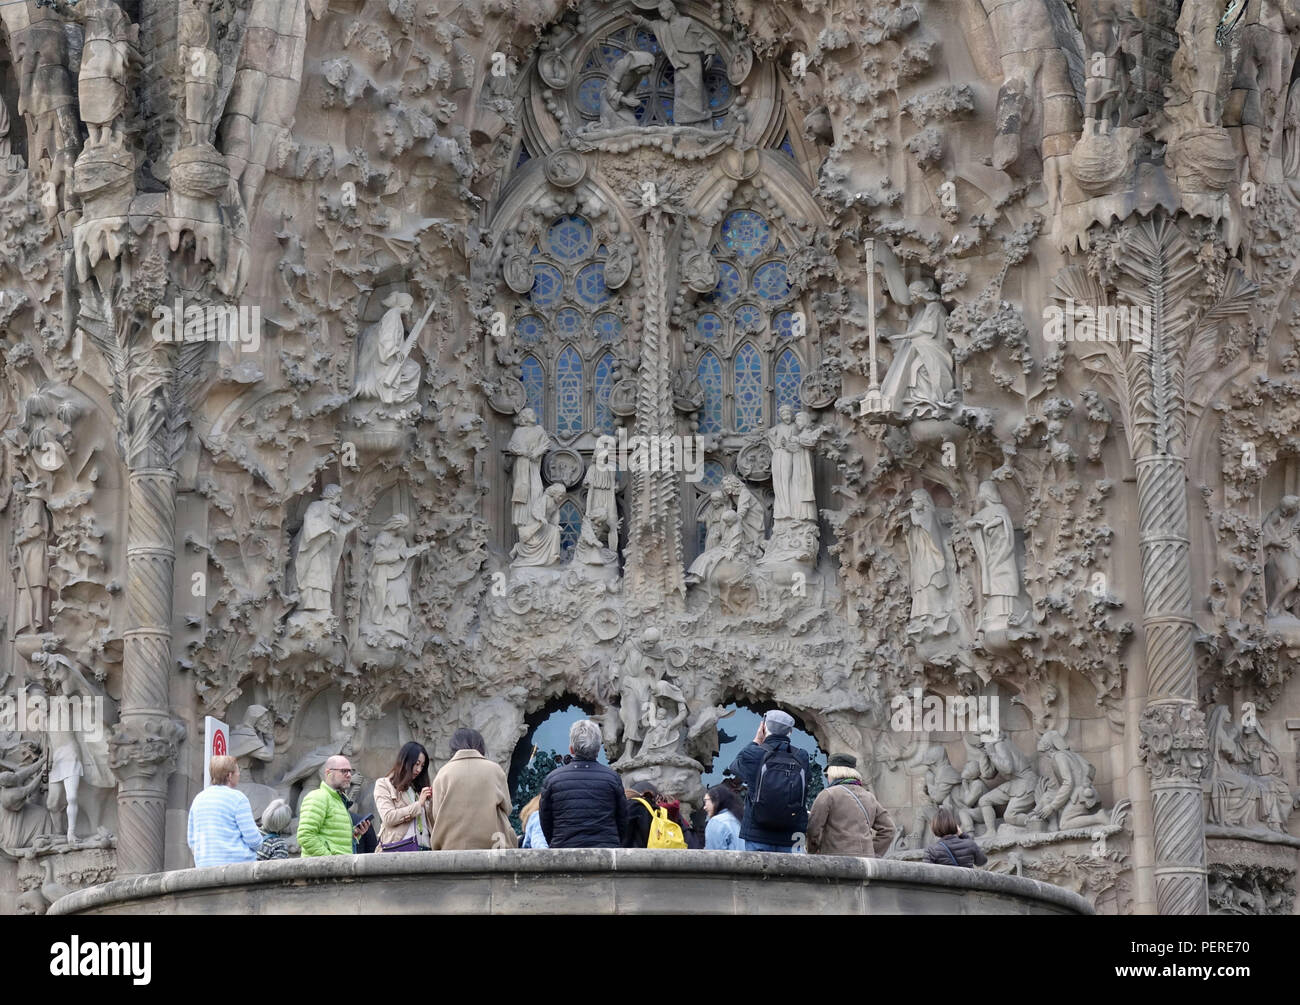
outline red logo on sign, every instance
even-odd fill
[[[214,756],[224,756],[227,751],[227,744],[224,732],[220,730],[215,730],[212,745],[212,752]]]

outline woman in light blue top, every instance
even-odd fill
[[[708,819],[705,831],[705,850],[744,850],[744,845],[740,838],[741,819],[743,814],[743,804],[737,792],[725,785],[717,785],[708,790],[704,803]]]
[[[540,796],[536,796],[520,810],[521,820],[524,826],[524,836],[520,847],[527,848],[545,849],[549,847],[541,827],[541,819],[538,810],[540,803]]]

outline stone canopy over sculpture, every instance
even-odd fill
[[[103,699],[104,742],[0,726],[0,910],[41,906],[42,891],[187,863],[182,814],[201,782],[192,754],[206,714],[228,722],[258,800],[300,801],[327,757],[345,751],[368,789],[406,737],[426,743],[437,768],[457,727],[481,728],[498,763],[522,761],[539,720],[576,704],[604,723],[608,752],[626,783],[649,781],[696,809],[731,707],[786,708],[826,753],[851,752],[879,798],[906,827],[891,855],[919,858],[938,808],[957,812],[999,868],[1072,886],[1106,912],[1291,911],[1297,867],[1295,722],[1300,720],[1300,393],[1295,378],[1300,166],[1294,11],[1250,3],[1230,44],[1215,45],[1222,6],[1084,2],[1036,0],[888,3],[525,0],[511,5],[286,2],[0,3],[0,426],[0,520],[12,563],[0,586],[0,681],[6,693]],[[991,698],[1002,713],[996,731],[925,724],[895,736],[888,709],[915,688],[938,703]],[[154,310],[180,302],[211,319],[203,340],[154,338]],[[259,341],[229,337],[224,319],[258,305]],[[1052,326],[1052,309],[1092,326]]]

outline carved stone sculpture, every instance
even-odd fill
[[[1288,612],[1294,613],[1292,607],[1295,593],[1300,584],[1300,497],[1288,495],[1283,497],[1279,504],[1266,518],[1262,530],[1262,545],[1272,584],[1268,606],[1269,614],[1275,616]]]
[[[430,543],[409,547],[405,537],[410,521],[406,514],[396,514],[385,523],[372,543],[369,570],[364,585],[361,618],[361,635],[375,645],[404,646],[412,641],[411,567],[415,558],[429,550]]]
[[[983,602],[981,617],[981,630],[988,632],[1005,629],[1017,622],[1015,604],[1020,594],[1020,574],[1015,552],[1015,533],[1008,509],[1002,504],[995,482],[981,482],[978,497],[981,507],[965,526],[973,531],[972,540],[980,563],[980,586]]]
[[[511,517],[516,529],[535,524],[545,519],[545,506],[541,471],[542,459],[554,444],[546,430],[538,425],[536,416],[532,409],[524,408],[517,417],[515,429],[506,450],[514,458]]]
[[[1093,784],[1095,769],[1084,757],[1069,749],[1059,731],[1047,729],[1038,740],[1038,751],[1044,755],[1042,762],[1046,769],[1045,784],[1038,796],[1037,804],[1029,815],[1030,820],[1040,819],[1051,823],[1053,815],[1057,815],[1056,829],[1065,830],[1109,822],[1109,814],[1100,810],[1100,800]]]
[[[275,752],[274,725],[274,716],[266,706],[253,703],[245,712],[243,721],[231,729],[228,749],[229,755],[241,761],[245,768],[251,761],[268,762],[273,760]]]
[[[563,485],[556,484],[547,487],[533,512],[535,518],[519,526],[519,539],[511,552],[513,567],[546,567],[559,563],[562,555],[562,530],[559,523],[559,508],[563,501],[565,493]]]
[[[308,505],[295,552],[295,569],[298,587],[298,609],[307,613],[330,614],[336,573],[342,556],[346,539],[356,522],[338,501],[343,493],[339,484],[325,486],[321,499]]]
[[[1029,819],[1029,812],[1034,809],[1039,776],[1030,758],[1019,750],[1006,732],[1001,730],[996,739],[980,743],[997,773],[997,783],[980,797],[977,804],[982,813],[986,834],[994,833],[997,810],[1001,809],[1004,822],[1016,826],[1025,826]]]
[[[908,290],[919,305],[906,332],[890,337],[897,344],[894,357],[885,375],[882,391],[885,401],[892,402],[895,413],[905,420],[949,417],[955,404],[955,395],[952,359],[945,346],[945,322],[947,313],[930,283],[916,281]]]
[[[927,490],[919,489],[911,494],[912,505],[905,518],[907,546],[909,561],[908,571],[911,588],[911,610],[907,625],[908,634],[932,639],[945,635],[955,629],[954,613],[949,605],[950,587],[950,574],[943,532],[933,500]]]
[[[1281,762],[1276,750],[1255,724],[1238,726],[1232,722],[1230,709],[1219,704],[1211,712],[1208,725],[1212,760],[1206,784],[1209,792],[1208,814],[1210,822],[1227,826],[1248,828],[1260,827],[1282,833],[1293,806],[1293,796],[1282,775]]]
[[[674,70],[674,124],[682,126],[699,126],[709,122],[710,114],[704,84],[704,65],[716,50],[716,43],[702,25],[689,16],[680,14],[672,0],[663,0],[658,7],[659,20],[652,21],[637,17],[635,22],[653,32]]]
[[[599,519],[604,528],[608,548],[617,553],[619,520],[616,497],[618,471],[608,444],[598,443],[591,462],[588,466],[583,480],[587,488],[585,513],[588,518]]]
[[[633,51],[622,56],[613,68],[601,89],[599,126],[605,129],[636,127],[638,123],[637,111],[642,103],[634,93],[640,80],[654,63],[654,58],[649,52]]]
[[[17,529],[14,544],[13,566],[18,588],[18,603],[14,629],[19,632],[27,629],[40,633],[48,624],[49,600],[49,562],[48,551],[51,523],[46,505],[47,491],[38,481],[22,485],[20,481],[14,488],[26,498],[22,504],[22,519]]]
[[[362,339],[358,360],[356,381],[352,393],[354,398],[390,406],[409,406],[418,395],[421,377],[421,367],[409,357],[431,309],[407,337],[402,319],[409,314],[413,301],[409,294],[400,293],[391,294],[384,302],[387,310],[378,324],[366,332]]]

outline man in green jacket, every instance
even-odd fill
[[[353,827],[347,802],[341,791],[350,783],[353,772],[347,757],[336,755],[327,759],[323,774],[323,783],[304,798],[301,807],[297,836],[303,857],[349,854],[354,853],[356,840],[367,832],[370,826],[368,821]]]

